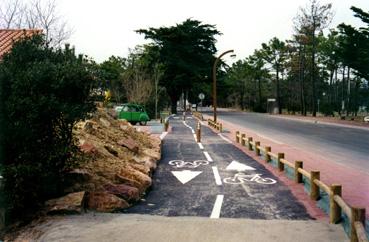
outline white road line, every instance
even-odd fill
[[[229,143],[232,143],[232,141],[222,135],[223,134],[218,134],[222,139]]]
[[[200,143],[198,143],[199,146],[202,151],[204,148],[202,144]]]
[[[223,201],[224,197],[224,195],[217,195],[215,202],[210,218],[217,219],[220,217],[220,214]]]
[[[206,158],[209,162],[213,162],[213,160],[208,153],[209,152],[203,152]]]
[[[281,145],[284,143],[271,138],[265,136],[257,133],[256,135],[260,137],[271,141],[277,144]]]
[[[219,174],[219,172],[217,166],[213,166],[212,168],[215,179],[216,185],[221,186],[222,184],[221,178]]]
[[[195,134],[193,134],[193,136],[196,142],[197,142],[197,138]]]
[[[160,139],[163,140],[168,133],[169,132],[164,132],[160,135]]]

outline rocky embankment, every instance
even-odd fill
[[[50,200],[46,202],[46,210],[47,214],[70,214],[81,213],[88,210],[102,212],[111,212],[126,208],[130,206],[140,199],[151,185],[151,175],[156,166],[161,154],[160,148],[161,142],[159,138],[151,136],[144,132],[140,132],[127,122],[123,120],[117,120],[110,116],[105,109],[99,108],[92,119],[78,123],[74,129],[74,136],[78,140],[80,149],[83,154],[78,165],[66,174],[64,182],[66,195],[60,198]]]

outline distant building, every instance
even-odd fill
[[[36,34],[41,34],[43,30],[35,29],[0,29],[0,60],[3,58],[4,54],[5,54],[10,51],[12,47],[15,42],[20,40],[25,37],[29,37]]]

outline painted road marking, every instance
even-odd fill
[[[194,133],[195,135],[195,133],[194,129],[190,128],[193,135]]]
[[[210,218],[216,219],[220,217],[220,214],[223,201],[224,197],[224,195],[217,195],[215,203],[211,214]]]
[[[163,140],[168,133],[169,132],[164,132],[160,135],[160,139]]]
[[[196,134],[193,134],[193,136],[196,142],[197,142],[197,139]]]
[[[223,185],[222,184],[221,178],[219,174],[218,168],[215,166],[212,167],[212,168],[215,179],[216,184],[219,186]]]
[[[180,118],[176,116],[174,117],[172,118],[174,119],[178,119]]]
[[[255,182],[261,184],[268,184],[268,185],[277,183],[277,181],[271,178],[265,178],[261,177],[261,174],[246,174],[241,172],[236,174],[235,173],[234,177],[228,177],[223,179],[223,182],[229,184],[242,184],[248,182]]]
[[[183,184],[184,184],[195,178],[197,176],[203,172],[201,171],[196,171],[185,170],[181,171],[172,171],[172,174]]]
[[[222,135],[223,134],[218,134],[222,139],[229,143],[232,143],[232,141]]]
[[[198,143],[200,149],[203,150],[204,148],[202,144],[200,143]]]
[[[210,156],[209,153],[205,151],[206,152],[203,152],[206,158],[209,162],[213,162],[213,160]]]
[[[191,117],[187,117],[187,119],[194,119]]]
[[[208,165],[209,163],[209,161],[205,160],[196,160],[192,162],[186,162],[182,160],[172,160],[168,162],[169,165],[174,166],[177,168],[196,168],[202,165]]]
[[[226,170],[231,170],[240,172],[248,170],[256,170],[255,168],[248,166],[237,161],[233,160],[226,168]]]

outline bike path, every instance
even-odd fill
[[[302,220],[311,219],[303,205],[299,203],[286,186],[260,164],[241,151],[207,127],[202,126],[202,139],[199,145],[195,140],[194,133],[197,121],[188,115],[184,123],[181,116],[170,117],[170,125],[173,129],[164,139],[162,158],[153,177],[153,186],[146,198],[125,212],[132,213],[168,216],[196,216],[216,218],[222,217],[233,218],[274,219],[295,219]]]

